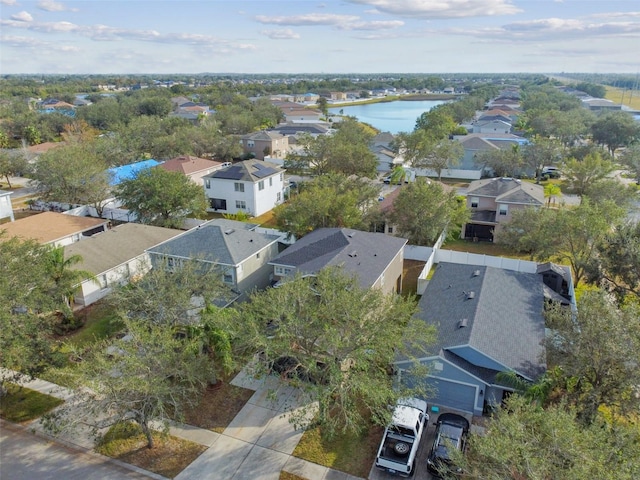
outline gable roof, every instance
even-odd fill
[[[489,141],[483,138],[479,137],[472,137],[468,138],[458,138],[459,142],[462,144],[464,149],[471,150],[495,150],[499,148],[495,145]]]
[[[544,297],[542,276],[534,273],[525,273],[491,267],[440,262],[419,302],[418,318],[438,327],[438,337],[435,345],[430,347],[431,351],[449,350],[464,346],[469,346],[508,368],[512,369],[530,379],[536,379],[545,369],[544,352],[545,326],[543,317]],[[460,322],[466,318],[466,326],[461,327]]]
[[[269,162],[255,159],[251,159],[236,163],[231,166],[214,172],[204,177],[205,178],[218,179],[234,181],[245,181],[256,182],[277,174],[283,173],[285,170],[276,164]]]
[[[157,167],[169,171],[173,171],[180,172],[186,175],[193,174],[205,170],[220,167],[222,162],[186,155],[173,158],[162,163]]]
[[[93,236],[85,240],[64,247],[65,258],[75,255],[81,255],[82,261],[73,265],[71,269],[85,270],[97,275],[107,271],[139,256],[147,249],[183,233],[183,231],[161,227],[132,223],[125,223]]]
[[[270,131],[279,133],[283,135],[294,135],[298,133],[308,133],[314,135],[318,135],[325,134],[329,131],[329,127],[325,124],[318,124],[310,123],[304,124],[288,123],[279,125],[271,129]]]
[[[544,205],[544,190],[543,186],[511,178],[502,177],[496,178],[477,180],[471,182],[467,191],[467,196],[471,195],[495,198],[496,202],[535,205]]]
[[[247,134],[240,137],[244,140],[265,141],[281,140],[284,136],[281,132],[270,130],[272,131],[267,131],[263,130]]]
[[[0,229],[5,231],[7,237],[19,237],[25,239],[33,239],[43,244],[52,243],[74,234],[89,231],[107,223],[107,220],[97,218],[77,216],[54,212],[43,212],[41,213],[20,219],[13,222],[0,225]]]
[[[193,258],[214,263],[228,265],[237,265],[266,247],[279,240],[282,236],[256,232],[257,225],[226,219],[214,219],[154,247],[146,250],[150,253],[185,258]]]
[[[273,265],[281,265],[296,268],[298,272],[305,274],[315,274],[325,267],[338,266],[342,267],[347,273],[356,275],[362,288],[368,288],[373,285],[398,253],[402,251],[408,240],[402,238],[389,236],[381,233],[366,232],[345,228],[321,228],[310,233],[299,240],[282,252],[269,263]]]
[[[108,170],[112,176],[110,184],[113,186],[117,185],[123,181],[132,179],[141,171],[161,164],[157,160],[149,159],[130,164],[111,168]]]

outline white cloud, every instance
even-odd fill
[[[25,11],[22,11],[18,13],[11,16],[11,19],[22,22],[30,22],[34,21],[32,15]]]
[[[345,30],[381,30],[397,28],[404,25],[404,21],[395,20],[391,21],[386,21],[354,22],[338,26],[338,28]]]
[[[271,16],[259,15],[254,18],[260,23],[267,24],[297,26],[332,25],[339,25],[359,20],[359,17],[350,15],[324,14],[316,13],[291,16]]]
[[[5,36],[0,37],[0,41],[4,44],[12,47],[45,50],[50,50],[66,52],[77,52],[81,50],[76,46],[66,45],[49,42],[44,41],[29,37],[5,35]]]
[[[260,31],[261,34],[266,36],[272,39],[299,39],[301,36],[290,29],[282,29],[280,30],[264,30]]]
[[[38,8],[47,11],[51,12],[70,11],[76,11],[78,9],[70,8],[59,2],[52,0],[40,0],[37,5]]]
[[[9,6],[13,6],[17,5],[17,0],[0,0],[0,4],[3,4]]]
[[[386,0],[345,0],[352,3],[369,5],[384,13],[408,17],[422,17],[427,19],[442,18],[458,18],[483,16],[510,15],[522,12],[521,9],[512,4],[510,0]]]

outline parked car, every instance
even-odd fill
[[[466,445],[466,441],[469,429],[469,423],[467,419],[460,415],[452,413],[443,413],[439,415],[436,424],[436,432],[435,439],[427,459],[427,467],[430,472],[436,476],[440,477],[443,473],[448,472],[456,474],[461,474],[462,472],[460,468],[452,464],[450,449],[453,448],[462,452]]]
[[[541,174],[543,177],[554,178],[560,178],[561,174],[561,172],[558,168],[549,166],[545,166],[542,170]]]

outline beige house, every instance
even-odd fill
[[[259,160],[263,160],[268,156],[280,158],[285,156],[289,149],[288,137],[278,132],[270,131],[261,131],[245,135],[241,139],[244,153],[252,155]]]
[[[467,191],[467,206],[471,211],[471,219],[462,231],[464,238],[476,241],[488,241],[495,242],[499,241],[499,233],[504,224],[510,221],[513,211],[529,207],[540,207],[544,205],[544,190],[543,186],[515,179],[502,177],[472,181]]]
[[[10,197],[12,192],[8,191],[0,190],[0,220],[5,218],[9,218],[12,223],[15,220],[12,206],[11,197]]]
[[[72,266],[72,269],[88,271],[93,274],[94,278],[83,281],[79,286],[74,296],[74,302],[78,305],[87,306],[104,297],[111,292],[114,287],[128,283],[130,279],[145,274],[151,267],[150,257],[145,250],[185,232],[184,231],[133,223],[125,223],[98,234],[84,241],[71,244],[64,248],[65,259],[77,254],[82,257],[82,261]]]
[[[227,163],[186,155],[184,156],[180,156],[166,161],[156,167],[169,171],[179,172],[187,176],[195,183],[199,185],[204,185],[203,177],[228,165]]]

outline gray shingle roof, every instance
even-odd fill
[[[393,237],[380,233],[365,232],[346,228],[323,228],[314,231],[303,237],[278,255],[270,264],[294,267],[301,273],[314,274],[327,266],[342,266],[345,271],[358,277],[361,287],[367,288],[373,285],[398,253],[402,250],[407,242],[404,238]]]
[[[544,371],[544,347],[545,329],[543,316],[544,298],[542,276],[490,267],[447,263],[441,262],[438,266],[420,301],[418,317],[438,327],[437,344],[431,347],[431,351],[450,350],[455,351],[455,347],[468,346],[527,377],[534,379]],[[466,326],[460,328],[460,322],[466,318]],[[469,298],[469,292],[474,292],[473,298]]]
[[[490,179],[472,181],[467,191],[467,196],[479,196],[495,198],[496,202],[503,203],[512,203],[534,205],[544,205],[544,190],[542,186],[527,182],[523,182],[519,180],[511,178],[490,178]]]
[[[227,265],[237,265],[269,245],[279,240],[281,236],[262,233],[255,231],[256,225],[225,219],[214,219],[188,231],[179,236],[148,250],[149,253],[186,258],[194,258]]]

